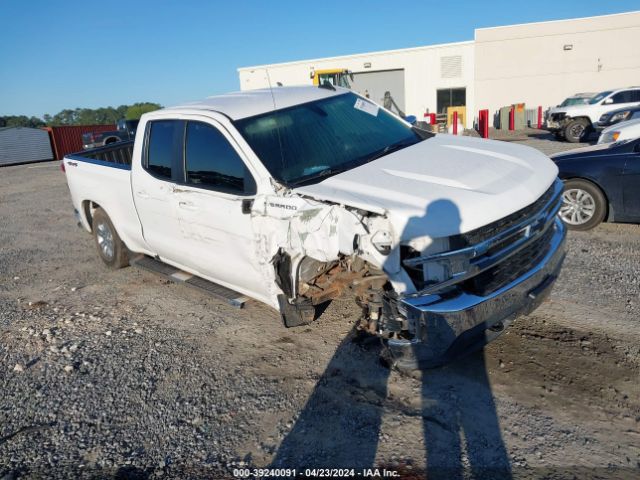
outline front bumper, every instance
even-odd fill
[[[400,369],[430,368],[446,363],[457,357],[478,349],[499,336],[517,316],[529,314],[547,298],[560,271],[565,255],[564,246],[566,230],[560,219],[556,217],[551,226],[554,230],[547,253],[540,261],[524,274],[488,295],[480,296],[462,292],[453,297],[445,297],[435,294],[399,299],[399,309],[406,310],[407,318],[416,325],[416,334],[412,340],[388,339],[387,344],[394,363]]]

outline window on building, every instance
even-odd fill
[[[446,113],[448,107],[465,106],[466,104],[466,88],[454,88],[452,89],[441,89],[437,90],[437,113]]]
[[[187,184],[229,193],[240,194],[254,194],[256,190],[255,182],[247,169],[245,164],[236,151],[219,130],[212,126],[201,122],[188,122],[186,136],[185,160],[186,180]]]

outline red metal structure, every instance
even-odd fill
[[[515,129],[514,122],[515,124],[515,107],[513,106],[511,106],[509,113],[509,130],[512,131]]]
[[[431,125],[435,125],[436,123],[436,114],[434,113],[426,113],[424,114],[425,122]]]
[[[45,127],[43,129],[49,132],[53,152],[55,159],[61,160],[65,155],[81,151],[83,146],[82,141],[82,137],[83,133],[112,131],[116,130],[116,125],[81,125],[79,126],[67,126]]]
[[[479,110],[478,122],[478,126],[479,132],[482,138],[489,138],[488,132],[489,124],[489,109]]]
[[[459,112],[455,111],[453,113],[453,120],[452,118],[453,126],[453,134],[456,135],[458,134],[458,113]]]
[[[537,124],[537,128],[540,129],[542,128],[542,117],[543,119],[542,110],[542,106],[539,106],[538,109]]]

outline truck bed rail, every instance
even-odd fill
[[[132,157],[134,141],[129,141],[119,142],[110,145],[72,154],[65,157],[70,159],[120,168],[130,169],[132,162]]]

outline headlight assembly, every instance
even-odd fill
[[[614,131],[603,134],[602,134],[598,140],[598,144],[612,143],[617,141],[620,135],[620,131]]]
[[[625,111],[623,112],[619,112],[615,114],[611,117],[610,122],[613,123],[620,122],[625,120],[630,116],[631,112],[629,111]]]

